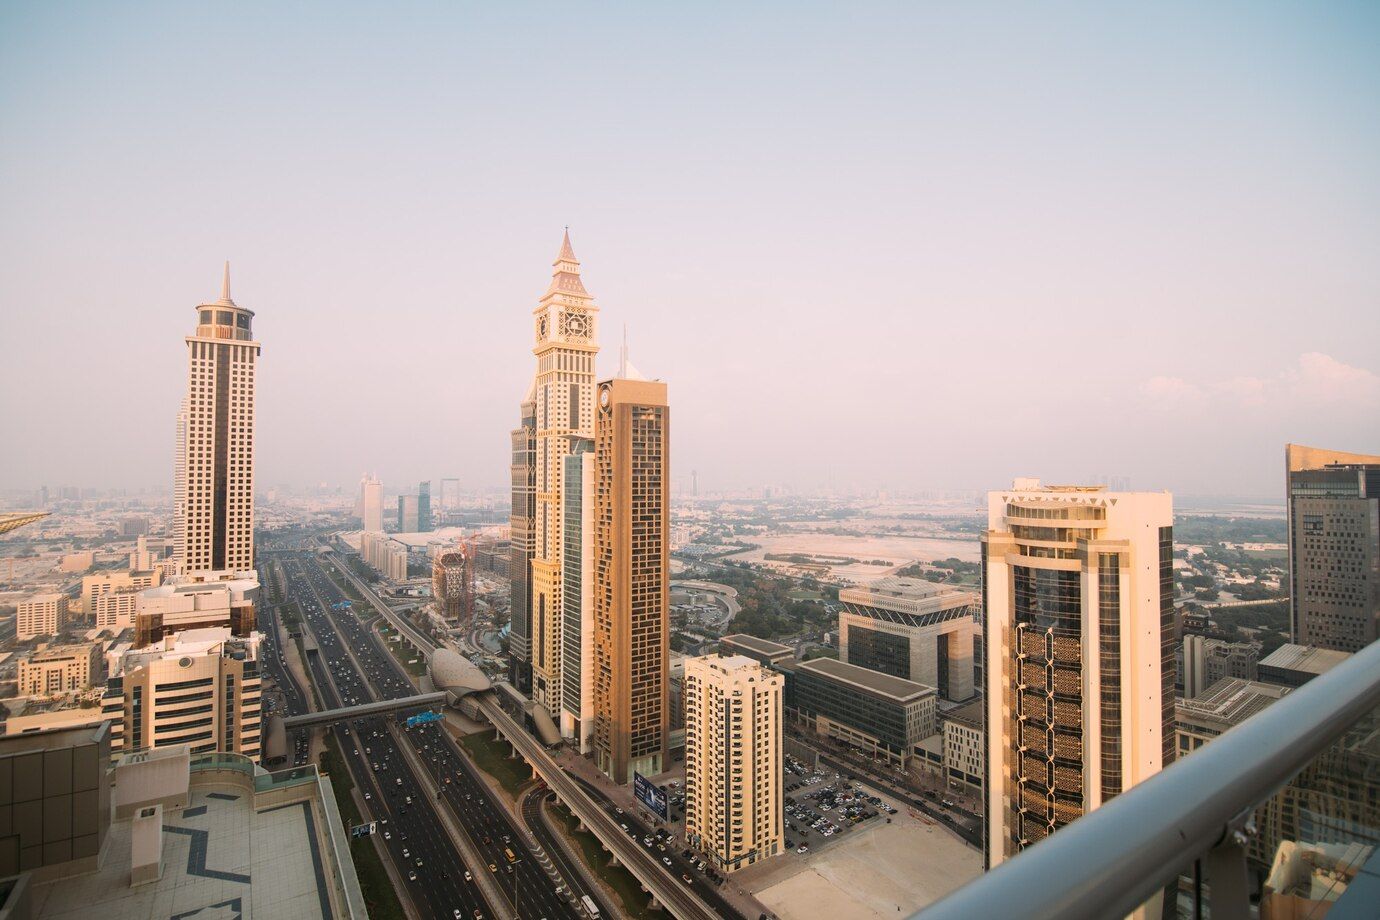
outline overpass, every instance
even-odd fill
[[[421,632],[404,617],[387,606],[372,588],[356,575],[337,551],[329,549],[322,555],[329,555],[336,568],[371,605],[381,615],[416,647],[428,653],[437,647],[437,643]]]
[[[446,706],[450,698],[449,692],[435,692],[367,703],[285,717],[282,721],[285,730],[332,724],[342,721],[399,711]]]
[[[679,920],[717,920],[720,915],[673,876],[617,824],[550,756],[537,740],[505,712],[490,693],[476,698],[479,709],[557,796],[601,843],[673,917]]]

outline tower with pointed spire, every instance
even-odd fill
[[[175,555],[182,573],[187,575],[215,571],[245,571],[253,569],[253,476],[256,362],[261,348],[252,333],[253,312],[236,304],[231,297],[229,263],[224,266],[220,300],[198,305],[195,333],[186,337],[189,359],[188,388],[177,418],[174,518]]]
[[[561,711],[563,492],[564,459],[574,438],[593,438],[598,307],[584,287],[567,228],[556,258],[551,282],[534,311],[534,353],[538,366],[529,398],[533,413],[534,445],[534,498],[530,528],[530,589],[525,612],[513,608],[510,650],[516,656],[525,653],[530,670],[532,698],[554,715]]]

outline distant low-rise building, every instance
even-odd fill
[[[101,658],[101,643],[84,643],[69,645],[51,646],[34,653],[29,659],[21,660],[18,666],[18,691],[20,695],[47,696],[89,689],[100,674]]]
[[[160,585],[163,581],[163,571],[149,567],[124,571],[106,571],[86,576],[82,580],[83,609],[87,615],[94,615],[96,611],[96,603],[99,598],[119,592],[136,592]]]
[[[796,664],[777,665],[787,677],[785,706],[791,715],[817,732],[859,749],[874,757],[884,757],[904,767],[920,741],[937,733],[937,693],[935,688],[832,659],[816,659]]]
[[[791,646],[745,634],[732,634],[720,638],[720,655],[742,655],[769,666],[774,666],[783,662],[793,661],[796,656],[795,651]]]
[[[16,623],[16,634],[19,641],[26,641],[37,637],[57,634],[67,623],[69,618],[68,599],[66,595],[58,592],[53,592],[35,595],[17,604]]]
[[[91,551],[80,551],[63,555],[60,560],[59,569],[64,573],[74,573],[88,571],[95,563],[95,553]]]
[[[1346,660],[1352,653],[1344,651],[1285,643],[1260,662],[1257,669],[1259,681],[1295,688],[1299,687]]]
[[[1183,640],[1183,659],[1182,666],[1183,696],[1187,698],[1197,697],[1218,682],[1226,678],[1253,680],[1257,679],[1259,647],[1251,643],[1241,642],[1234,643],[1198,635],[1186,635]]]
[[[132,589],[124,589],[111,593],[96,596],[90,611],[94,615],[95,628],[117,632],[134,627],[136,619],[139,599],[139,591]]]

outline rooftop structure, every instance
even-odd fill
[[[785,708],[817,732],[868,752],[875,757],[886,757],[904,766],[918,742],[936,733],[937,694],[934,688],[831,659],[817,659],[796,664],[783,662],[774,667],[786,675]]]
[[[1260,681],[1291,687],[1298,687],[1335,667],[1350,657],[1352,653],[1348,652],[1293,644],[1284,644],[1258,663],[1257,670]]]
[[[784,661],[792,661],[797,655],[791,646],[741,633],[723,636],[720,641],[720,655],[737,654],[744,655],[764,664],[774,664]]]

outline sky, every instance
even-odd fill
[[[674,480],[697,471],[701,489],[1001,489],[1016,475],[1064,481],[1111,474],[1140,489],[1281,499],[1285,441],[1380,454],[1380,4],[1369,3],[940,4],[49,3],[16,0],[0,5],[0,486],[170,487],[174,426],[197,304],[218,297],[222,260],[231,260],[235,301],[257,312],[259,485],[355,482],[375,470],[391,489],[449,476],[476,490],[507,483],[510,431],[533,373],[532,318],[566,225],[601,313],[600,375],[612,375],[625,324],[634,364],[670,386]]]

